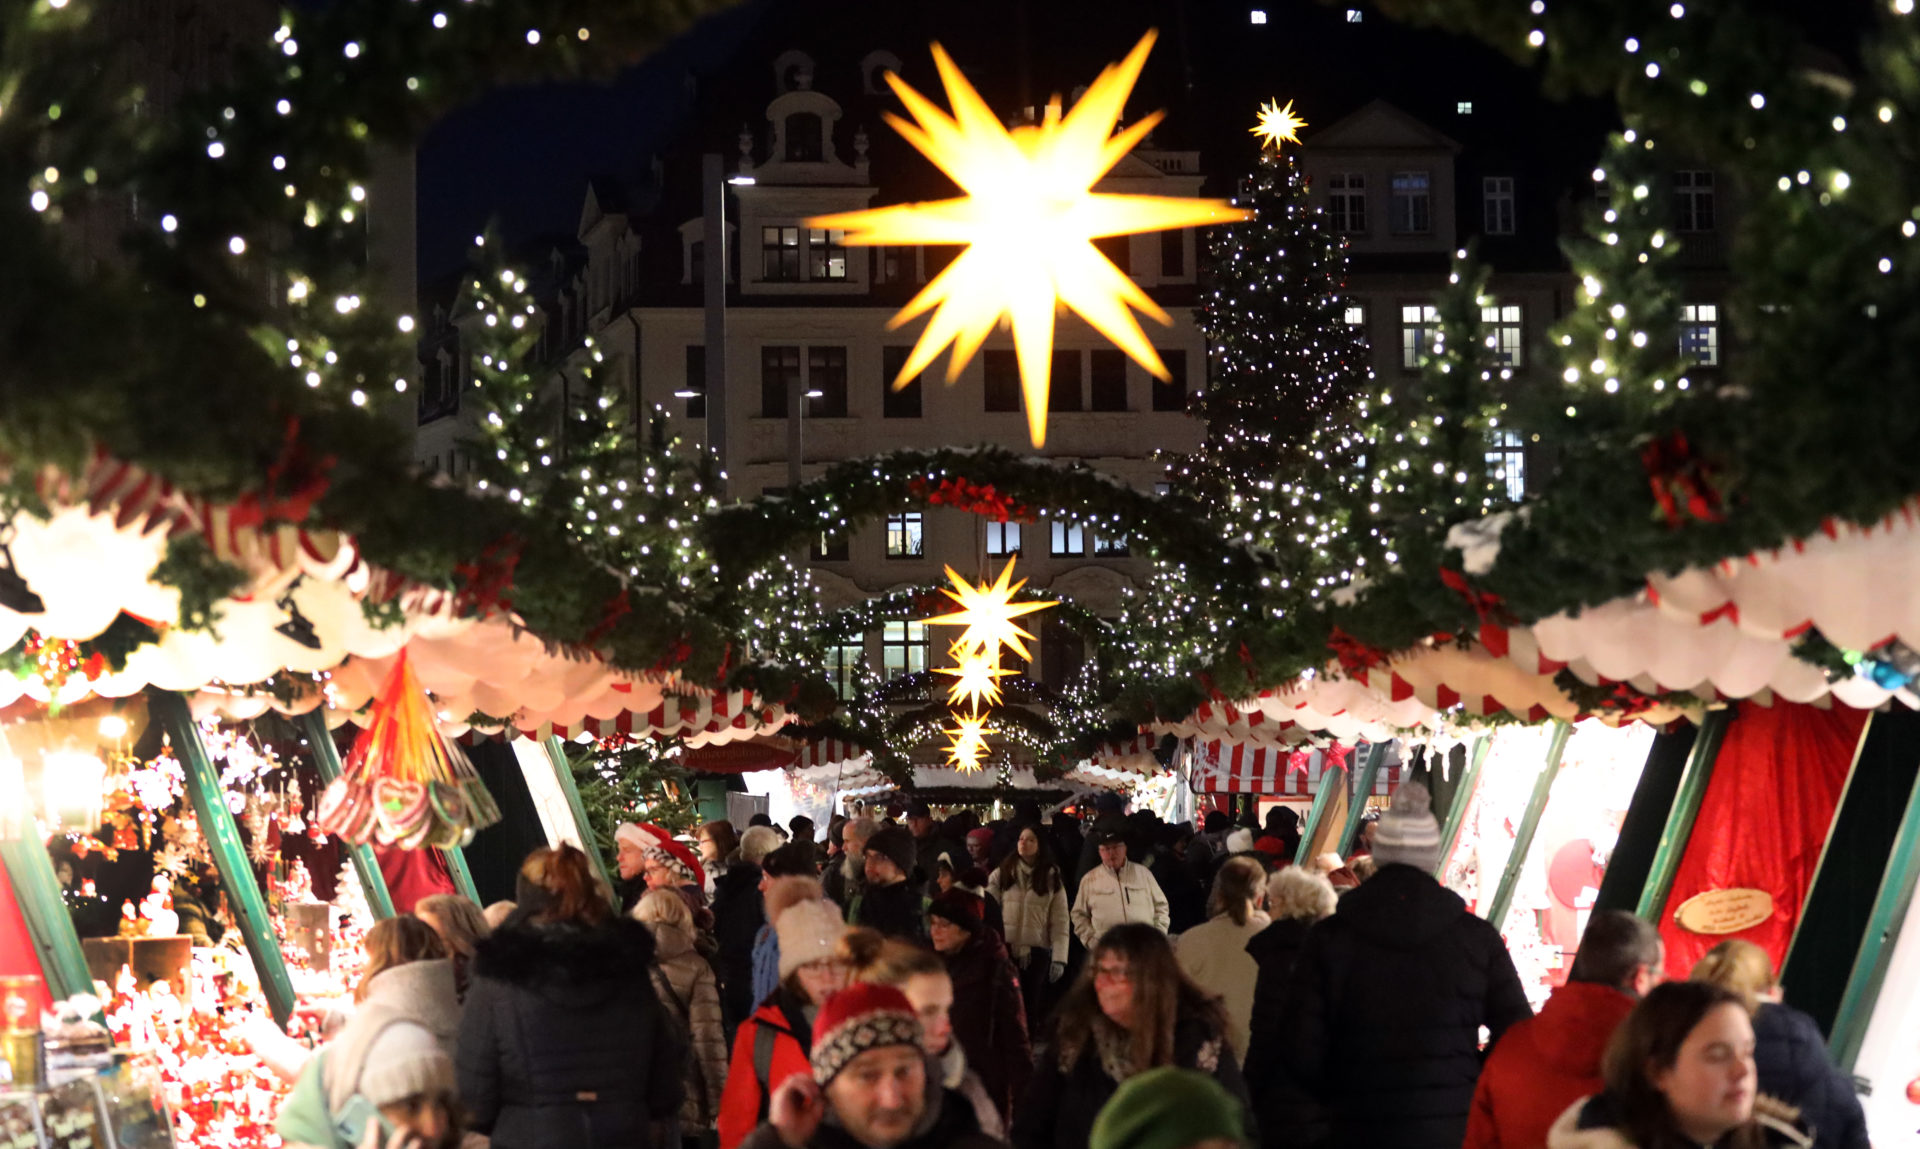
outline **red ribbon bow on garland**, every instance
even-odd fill
[[[1389,659],[1389,655],[1381,649],[1362,642],[1335,625],[1331,629],[1326,643],[1348,675],[1357,675],[1378,666],[1385,665]]]
[[[456,594],[456,608],[461,614],[490,612],[495,608],[511,611],[512,605],[507,593],[512,588],[514,572],[520,557],[521,542],[517,538],[509,536],[489,544],[475,562],[458,564],[453,571],[462,584]]]
[[[963,478],[947,477],[931,488],[925,479],[912,479],[908,485],[910,492],[933,506],[947,505],[961,510],[989,517],[1000,524],[1009,521],[1032,522],[1035,518],[1030,508],[998,493],[992,484],[975,484]]]
[[[241,495],[233,504],[230,521],[234,527],[260,527],[272,522],[303,523],[310,516],[314,503],[325,494],[330,484],[329,473],[337,461],[333,455],[314,459],[299,440],[300,418],[289,418],[280,453],[268,468],[264,490]]]
[[[624,588],[603,604],[601,619],[584,637],[584,644],[590,647],[596,645],[611,632],[620,619],[632,611],[629,593]]]
[[[1513,622],[1499,595],[1475,590],[1461,572],[1442,567],[1439,572],[1443,583],[1458,594],[1474,611],[1480,622],[1478,639],[1493,656],[1505,658],[1508,653],[1507,627]]]
[[[1323,770],[1338,767],[1346,767],[1348,760],[1352,753],[1353,748],[1335,740],[1323,752]]]
[[[1641,459],[1653,495],[1668,526],[1677,529],[1688,517],[1704,522],[1722,521],[1719,493],[1713,488],[1711,470],[1692,450],[1684,434],[1677,431],[1667,436],[1651,441],[1642,448]]]

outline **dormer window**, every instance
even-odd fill
[[[784,123],[785,159],[790,162],[818,162],[824,159],[824,140],[823,121],[819,115],[809,112],[798,112],[787,116]]]

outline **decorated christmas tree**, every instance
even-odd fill
[[[1307,179],[1275,139],[1265,148],[1241,205],[1253,208],[1254,218],[1217,229],[1201,265],[1203,287],[1198,322],[1209,341],[1209,383],[1196,408],[1208,427],[1201,448],[1175,465],[1174,475],[1240,540],[1312,560],[1314,553],[1338,561],[1326,549],[1346,526],[1341,489],[1359,485],[1362,444],[1355,427],[1364,410],[1371,373],[1363,326],[1350,321],[1345,244],[1325,214],[1309,202]]]

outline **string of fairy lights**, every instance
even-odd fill
[[[0,450],[23,463],[62,463],[95,446],[218,493],[250,489],[289,433],[348,477],[315,511],[362,541],[367,559],[433,585],[494,587],[544,637],[613,652],[621,664],[813,680],[823,628],[792,543],[926,502],[929,486],[968,479],[1038,515],[1129,538],[1152,574],[1111,627],[1112,675],[1164,713],[1202,696],[1275,686],[1326,663],[1333,627],[1382,652],[1469,631],[1491,601],[1520,621],[1636,591],[1647,569],[1680,569],[1811,532],[1830,514],[1869,522],[1920,488],[1898,386],[1908,352],[1898,324],[1920,283],[1912,170],[1920,102],[1920,39],[1909,0],[1884,2],[1855,76],[1798,66],[1792,26],[1710,1],[1647,10],[1595,0],[1380,0],[1382,10],[1468,30],[1542,66],[1551,82],[1619,96],[1624,123],[1599,161],[1589,238],[1569,250],[1579,290],[1536,354],[1560,390],[1523,422],[1505,394],[1512,375],[1487,327],[1489,272],[1464,250],[1434,308],[1414,379],[1382,387],[1344,313],[1345,255],[1281,144],[1303,127],[1291,104],[1262,108],[1263,153],[1250,203],[1156,202],[1087,190],[1152,127],[1154,116],[1114,131],[1152,37],[1042,123],[1007,129],[937,50],[949,111],[896,82],[902,135],[962,184],[961,198],[837,218],[852,243],[962,243],[968,251],[907,309],[934,315],[913,355],[963,365],[995,322],[1012,319],[1035,443],[1044,437],[1046,362],[1056,303],[1063,301],[1159,375],[1136,316],[1159,310],[1091,246],[1092,237],[1217,222],[1201,316],[1214,351],[1206,446],[1179,471],[1187,488],[1160,500],[1059,463],[979,450],[889,453],[842,467],[779,498],[722,506],[698,457],[676,447],[664,413],[636,411],[589,340],[559,370],[532,362],[541,316],[524,277],[486,241],[459,319],[484,422],[471,498],[406,475],[404,450],[374,409],[406,398],[420,334],[413,316],[385,304],[365,263],[380,147],[403,146],[437,113],[500,79],[605,72],[678,31],[708,6],[696,0],[667,11],[586,0],[391,5],[364,0],[287,13],[227,82],[140,127],[86,0],[12,6],[0,48],[0,176],[17,190],[0,210],[0,241],[37,312],[33,354],[5,350],[35,370],[0,372],[11,407]],[[1683,162],[1715,168],[1742,200],[1730,289],[1709,323],[1678,285],[1679,253],[1699,238],[1676,224],[1665,174]],[[1556,443],[1554,482],[1500,522],[1501,550],[1461,593],[1437,577],[1462,565],[1448,531],[1507,506],[1487,443],[1516,430]],[[62,269],[51,227],[126,192],[138,193],[126,256],[147,292]],[[93,315],[123,320],[114,372],[101,370]],[[1740,333],[1739,362],[1711,364],[1700,331]],[[976,704],[999,679],[955,655],[956,678]],[[70,382],[26,393],[11,377]]]

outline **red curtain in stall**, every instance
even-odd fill
[[[1728,937],[1740,937],[1766,948],[1777,970],[1785,955],[1856,752],[1868,712],[1835,706],[1827,710],[1776,701],[1772,707],[1743,702],[1728,728],[1660,923],[1669,977],[1684,978],[1702,955]],[[1731,935],[1702,935],[1679,926],[1674,914],[1689,899],[1704,892],[1731,889],[1761,889],[1773,898],[1771,917]]]
[[[38,954],[17,901],[10,877],[4,865],[0,865],[0,976],[33,976],[42,978],[40,1009],[50,1008],[51,996],[46,985]]]

